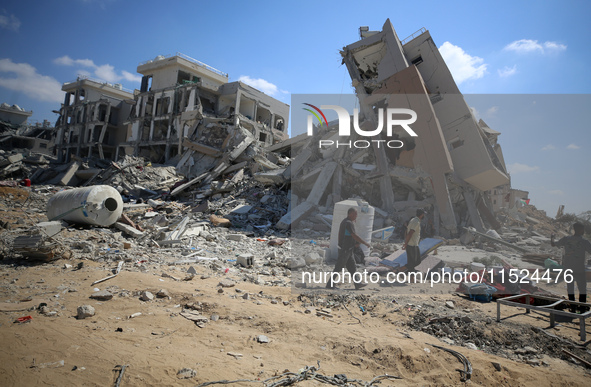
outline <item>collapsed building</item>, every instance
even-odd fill
[[[73,155],[80,157],[95,157],[116,160],[118,156],[117,149],[119,143],[125,141],[126,132],[123,125],[131,110],[131,105],[125,101],[133,100],[133,93],[122,88],[121,84],[111,84],[84,77],[79,77],[74,81],[63,83],[62,90],[66,93],[56,125],[56,152],[59,162],[69,162]]]
[[[381,31],[371,31],[366,27],[360,29],[362,39],[343,48],[341,54],[350,75],[359,105],[359,128],[368,133],[389,120],[384,114],[389,107],[413,109],[418,119],[411,126],[418,136],[412,137],[400,127],[394,127],[391,136],[405,144],[400,148],[393,149],[379,145],[384,143],[382,133],[372,136],[372,145],[361,149],[338,147],[338,139],[354,142],[358,139],[368,139],[351,130],[351,136],[345,139],[339,136],[336,123],[316,127],[313,137],[303,134],[285,143],[288,147],[277,144],[272,150],[291,153],[292,159],[291,167],[292,190],[295,194],[291,213],[285,216],[284,224],[291,226],[304,219],[318,206],[329,208],[340,200],[357,196],[375,207],[379,216],[374,221],[374,229],[396,223],[400,223],[412,216],[417,208],[430,208],[429,230],[432,235],[451,236],[460,233],[463,227],[471,226],[480,231],[501,227],[495,217],[489,192],[497,187],[503,192],[510,189],[510,179],[497,138],[500,133],[492,130],[483,121],[477,122],[428,31],[422,29],[404,40],[399,39],[391,23],[387,20]],[[336,146],[317,146],[331,139]]]
[[[0,147],[8,149],[27,149],[33,152],[48,155],[53,154],[54,136],[53,128],[47,120],[33,125],[29,124],[28,119],[33,113],[33,111],[28,111],[16,105],[9,105],[3,102],[0,106]]]
[[[329,213],[334,204],[344,199],[356,197],[365,200],[377,209],[373,229],[405,222],[417,208],[430,208],[429,223],[430,235],[455,236],[470,225],[479,231],[499,227],[494,212],[514,206],[527,196],[527,192],[512,189],[498,138],[500,134],[481,120],[477,123],[428,31],[422,29],[401,42],[388,19],[380,32],[361,28],[361,40],[342,48],[341,55],[350,75],[359,104],[360,116],[356,117],[362,130],[369,132],[391,119],[383,114],[390,108],[408,108],[417,114],[417,121],[412,125],[418,136],[414,137],[400,127],[395,127],[389,135],[405,145],[400,148],[387,148],[376,141],[368,148],[347,150],[336,147],[314,147],[316,140],[339,139],[338,123],[317,127],[313,135],[304,134],[289,139],[287,134],[289,106],[241,82],[228,82],[228,74],[182,54],[162,56],[139,64],[137,70],[142,76],[141,87],[133,93],[122,89],[121,85],[112,85],[83,78],[62,85],[66,95],[57,124],[56,150],[59,161],[69,161],[72,156],[116,160],[131,156],[174,166],[187,180],[170,192],[174,197],[190,189],[199,199],[205,199],[217,189],[211,185],[218,176],[241,171],[250,172],[256,181],[282,187],[291,182],[292,199],[289,210],[276,226],[281,229],[289,229],[302,221],[310,221],[308,214],[322,212]],[[352,132],[351,141],[360,138],[359,132]],[[330,225],[330,219],[321,219],[322,223]],[[371,138],[384,139],[380,133]]]
[[[66,94],[57,125],[57,153],[60,161],[69,162],[71,155],[82,157],[96,157],[115,161],[126,155],[142,157],[156,163],[174,164],[185,176],[194,177],[215,167],[222,158],[245,141],[263,146],[270,145],[288,138],[287,131],[289,115],[289,106],[240,81],[228,82],[228,74],[180,53],[170,56],[161,56],[138,64],[137,71],[143,76],[140,89],[133,92],[123,90],[120,84],[113,85],[83,78],[64,84],[62,89]]]

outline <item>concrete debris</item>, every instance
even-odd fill
[[[94,292],[90,297],[90,298],[102,301],[107,301],[112,299],[113,298],[113,294],[108,291],[104,290],[96,292]]]
[[[94,316],[95,314],[95,309],[93,306],[89,305],[82,305],[77,308],[77,318],[79,319],[83,319]]]
[[[154,296],[151,292],[147,291],[143,291],[140,296],[140,300],[145,301],[150,301],[154,300]]]
[[[177,377],[180,379],[190,379],[196,377],[197,374],[195,370],[188,368],[183,368],[177,372]]]

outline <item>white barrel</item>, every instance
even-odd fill
[[[115,223],[120,217],[123,210],[123,202],[121,196],[117,190],[112,187],[104,185],[99,185],[88,187],[71,189],[59,192],[50,199],[47,205],[47,216],[49,220],[56,219],[61,219],[75,223],[87,224],[106,227]]]
[[[342,220],[346,218],[349,208],[356,208],[358,215],[356,221],[354,222],[357,235],[367,242],[371,244],[371,234],[373,230],[373,224],[375,209],[366,202],[360,199],[348,199],[335,204],[333,212],[330,246],[330,259],[335,262],[338,257],[338,233]],[[364,244],[361,247],[365,255],[369,255],[369,249]]]

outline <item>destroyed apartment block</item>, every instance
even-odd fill
[[[38,165],[50,163],[46,157],[51,157],[53,153],[55,130],[46,119],[43,123],[32,125],[27,122],[28,117],[32,116],[32,111],[27,111],[21,108],[17,105],[9,105],[5,103],[0,105],[0,179],[9,178],[25,178],[30,177],[34,168]]]
[[[228,75],[187,56],[178,53],[169,57],[160,56],[139,65],[137,71],[143,75],[141,89],[136,94],[129,120],[129,132],[126,141],[118,146],[128,154],[143,157],[159,163],[175,163],[179,171],[189,178],[194,178],[223,164],[227,167],[252,143],[270,145],[288,138],[287,133],[289,106],[239,81],[228,83]],[[242,151],[232,151],[243,146]]]
[[[75,81],[64,83],[61,89],[66,93],[56,125],[57,135],[55,142],[58,161],[63,162],[71,161],[72,156],[83,157],[97,157],[101,159],[118,159],[117,145],[125,140],[126,132],[123,126],[124,121],[128,116],[132,106],[125,101],[133,99],[133,94],[123,89],[120,84],[110,84],[79,76]]]
[[[104,160],[116,161],[126,156],[139,156],[152,162],[173,165],[189,179],[195,179],[207,172],[217,176],[231,166],[246,161],[238,159],[242,152],[247,151],[249,161],[256,155],[263,171],[274,167],[274,162],[266,160],[260,146],[271,145],[286,139],[289,114],[289,106],[241,82],[228,82],[228,75],[190,57],[178,53],[169,57],[160,56],[140,64],[136,70],[143,76],[140,90],[131,93],[123,89],[120,84],[111,85],[80,77],[75,81],[62,85],[66,95],[57,124],[56,152],[60,162],[70,162],[77,158],[95,157]]]
[[[364,31],[361,40],[343,48],[341,54],[349,72],[359,103],[359,127],[366,132],[373,130],[389,118],[377,115],[389,108],[412,109],[418,116],[412,127],[418,136],[412,136],[400,126],[393,126],[393,137],[405,145],[398,149],[381,146],[379,141],[373,141],[370,147],[362,149],[322,145],[319,150],[319,144],[335,144],[369,138],[360,136],[352,130],[348,138],[339,137],[337,122],[316,128],[313,137],[301,135],[291,140],[291,147],[282,147],[281,143],[267,149],[292,156],[290,176],[294,196],[293,209],[279,223],[284,228],[294,225],[319,206],[330,208],[338,201],[354,197],[362,198],[381,211],[374,228],[408,220],[418,208],[428,209],[432,235],[455,236],[467,225],[481,232],[500,226],[494,215],[490,192],[497,187],[510,187],[510,181],[497,138],[500,133],[492,130],[482,121],[476,121],[428,31],[422,29],[403,41],[399,40],[388,19],[380,32]],[[371,140],[385,140],[379,133]]]

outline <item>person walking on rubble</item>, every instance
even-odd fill
[[[575,301],[574,284],[576,282],[579,293],[579,302],[587,303],[586,275],[585,270],[585,252],[591,253],[591,242],[583,238],[585,231],[583,224],[577,222],[573,224],[574,235],[564,237],[556,242],[554,240],[554,234],[551,235],[551,246],[564,247],[564,255],[562,265],[565,270],[572,270],[573,281],[567,283],[567,290],[569,301]],[[587,308],[580,307],[580,311],[586,311]],[[575,308],[570,309],[574,311]]]
[[[413,272],[421,260],[419,245],[421,229],[421,221],[425,216],[425,211],[421,209],[416,209],[416,216],[411,219],[408,224],[404,243],[402,247],[407,253],[407,263],[406,267],[408,272]]]
[[[356,245],[363,244],[370,248],[370,244],[366,242],[356,234],[354,222],[356,221],[358,215],[355,208],[348,208],[347,216],[340,224],[338,236],[338,258],[332,273],[340,273],[345,268],[348,270],[352,277],[356,271],[356,263],[353,254],[354,249]],[[332,274],[326,286],[327,289],[336,289],[333,283]],[[355,289],[360,289],[368,285],[367,284],[355,282]]]

